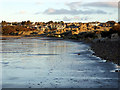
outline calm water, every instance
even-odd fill
[[[2,83],[3,88],[92,88],[117,88],[118,86],[118,73],[112,71],[115,69],[115,65],[109,62],[106,62],[97,57],[93,56],[89,46],[81,42],[74,42],[62,40],[55,40],[48,38],[43,38],[37,37],[35,38],[22,38],[16,39],[2,40],[2,51],[4,52],[0,52],[2,55],[2,66],[3,74],[2,72],[3,78],[3,85]],[[80,55],[77,54],[80,53]]]

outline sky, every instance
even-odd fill
[[[16,22],[25,21],[29,20],[33,22],[47,22],[51,20],[54,21],[74,22],[88,22],[97,21],[104,22],[114,20],[114,21],[118,21],[118,4],[119,0],[105,0],[101,2],[101,0],[0,0],[0,21]]]

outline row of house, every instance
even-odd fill
[[[62,34],[62,33],[71,31],[73,35],[74,34],[78,34],[82,32],[87,32],[102,31],[109,31],[111,27],[112,28],[115,24],[116,25],[119,23],[111,22],[102,23],[98,22],[91,22],[87,23],[65,23],[64,27],[60,28],[56,28],[56,30],[54,31],[49,30],[49,28],[47,31],[49,36],[49,34],[54,34],[54,35],[58,34]]]
[[[21,22],[15,23],[17,22],[11,23],[9,21],[9,23],[1,22],[5,24],[1,24],[4,26],[8,26],[7,25],[13,26],[17,25],[27,27],[25,28],[35,29],[37,33],[41,34],[45,34],[49,36],[52,35],[59,35],[66,32],[70,32],[71,30],[72,34],[78,34],[82,32],[87,32],[102,31],[109,31],[111,27],[114,27],[112,26],[119,24],[113,21],[109,21],[105,23],[97,22],[93,22],[83,23],[79,22],[69,23],[63,23],[65,22],[60,23],[56,23],[52,22],[48,23],[40,22],[34,22],[36,23],[32,22],[29,22],[29,24],[23,24],[23,22]]]

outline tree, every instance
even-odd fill
[[[22,25],[26,25],[28,23],[26,21],[22,21],[21,23]]]
[[[27,25],[30,25],[31,23],[31,21],[29,19],[27,22]]]
[[[17,22],[13,22],[12,25],[17,25],[18,23]]]
[[[5,21],[3,21],[1,22],[2,26],[8,25],[7,24],[7,22]]]
[[[110,26],[115,26],[113,25],[117,22],[113,21],[109,21],[105,23],[112,25]]]
[[[120,21],[117,23],[120,24]]]
[[[56,21],[55,24],[58,24]]]
[[[110,30],[111,33],[118,33],[119,37],[120,35],[120,24],[117,25],[112,27]]]
[[[62,21],[59,23],[63,25],[65,23]]]
[[[97,26],[94,26],[95,31],[97,28]]]
[[[2,28],[2,34],[7,35],[13,34],[16,30],[15,27],[11,26],[6,26]]]
[[[52,22],[54,21],[50,21],[46,23],[51,24],[54,23]]]

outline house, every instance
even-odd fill
[[[89,22],[89,25],[96,26],[97,26],[101,23],[99,22],[95,21],[97,22]]]
[[[115,26],[113,25],[117,22],[113,21],[109,21],[105,23],[110,27]]]

